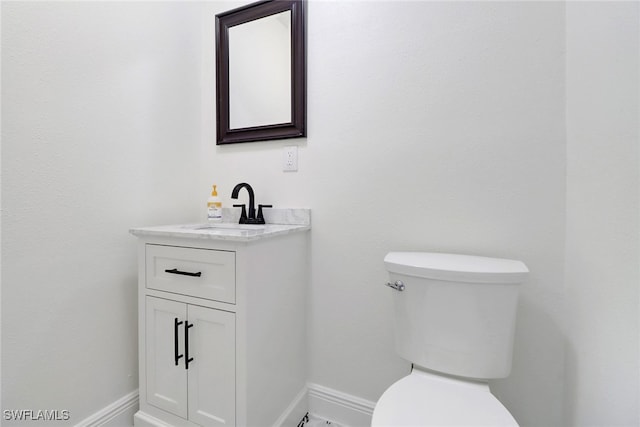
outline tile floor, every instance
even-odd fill
[[[338,424],[336,424],[317,417],[316,416],[307,414],[300,422],[297,427],[329,427],[327,426],[336,427],[342,427]]]

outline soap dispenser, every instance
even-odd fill
[[[209,222],[222,222],[222,203],[218,195],[217,190],[217,186],[213,185],[211,194],[208,199],[207,206],[207,217]]]

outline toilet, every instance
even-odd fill
[[[507,377],[510,373],[519,284],[527,277],[528,269],[522,261],[465,255],[421,252],[390,252],[383,258],[390,280],[387,284],[391,289],[394,306],[396,350],[399,355],[412,363],[411,373],[390,386],[379,399],[373,412],[372,426],[517,426],[515,419],[490,391],[487,380]]]

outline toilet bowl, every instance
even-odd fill
[[[490,391],[487,382],[476,382],[458,379],[424,371],[414,366],[411,374],[399,380],[386,390],[377,403],[372,420],[372,426],[509,426],[516,427],[518,424],[509,412]]]
[[[393,288],[396,352],[414,365],[411,373],[390,386],[377,402],[372,419],[372,426],[518,426],[516,420],[491,392],[487,380],[494,378],[504,378],[510,374],[517,301],[518,286],[528,274],[528,268],[520,261],[463,255],[419,252],[390,252],[384,259],[391,280],[387,285]]]

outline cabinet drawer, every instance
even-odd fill
[[[235,303],[235,252],[156,245],[147,244],[146,249],[146,288],[182,294],[229,303]]]

